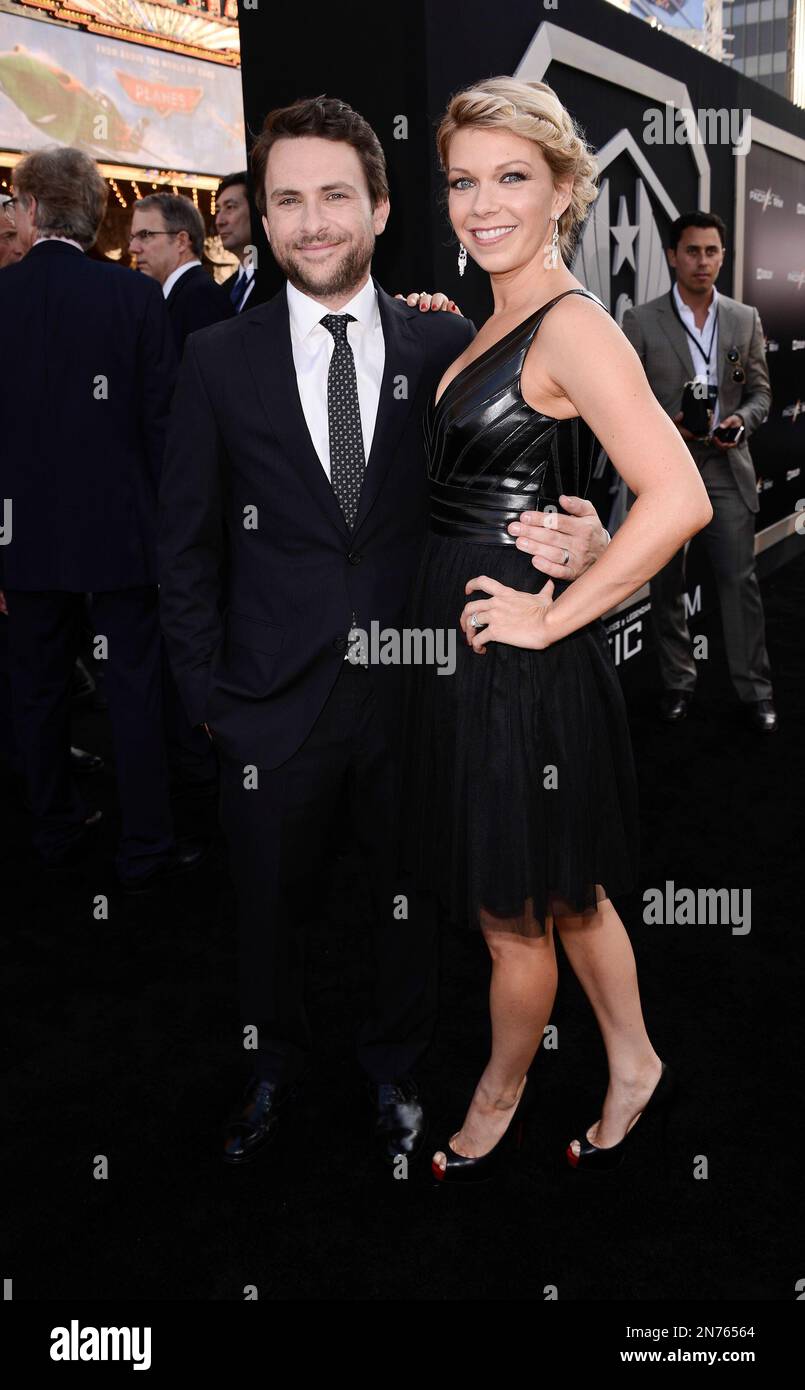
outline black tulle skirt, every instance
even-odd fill
[[[592,913],[601,898],[631,891],[637,885],[639,844],[637,784],[624,698],[602,620],[597,620],[541,652],[490,642],[483,656],[469,647],[459,625],[467,580],[485,573],[512,587],[531,592],[541,590],[547,577],[533,567],[530,557],[512,546],[487,545],[429,534],[410,600],[407,622],[413,628],[455,630],[455,672],[441,675],[437,663],[412,665],[406,671],[400,830],[403,863],[423,888],[437,893],[449,921],[468,928],[493,927],[529,934],[543,934],[552,897],[555,912]],[[554,580],[555,600],[568,585]]]

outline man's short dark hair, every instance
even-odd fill
[[[726,224],[717,214],[695,210],[686,213],[677,218],[671,226],[669,236],[669,248],[675,251],[684,232],[690,227],[704,228],[713,227],[717,229],[723,247],[726,247]]]
[[[378,137],[365,119],[345,102],[322,94],[314,98],[301,99],[284,108],[276,108],[266,116],[263,128],[252,149],[251,164],[255,200],[261,215],[266,213],[265,176],[268,155],[272,145],[279,139],[312,136],[350,144],[357,152],[363,168],[373,209],[389,195],[385,156]]]
[[[251,185],[250,177],[247,171],[243,171],[229,174],[222,178],[218,186],[216,196],[216,200],[220,200],[223,193],[227,188],[244,185],[247,197],[249,197]]]

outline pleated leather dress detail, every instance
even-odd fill
[[[433,664],[412,665],[407,671],[400,806],[402,859],[423,888],[437,892],[447,917],[459,926],[542,934],[552,895],[563,912],[585,914],[595,911],[597,898],[630,892],[636,885],[640,858],[637,785],[624,698],[602,620],[597,620],[539,652],[491,641],[482,655],[469,648],[459,625],[467,580],[484,573],[515,589],[536,593],[547,579],[515,545],[505,526],[524,510],[557,506],[560,493],[586,495],[598,444],[583,420],[557,420],[532,409],[523,399],[519,382],[525,356],[544,316],[563,294],[546,304],[463,369],[429,406],[424,423],[431,492],[431,521],[406,620],[411,628],[443,630],[445,643],[454,641],[455,671]],[[555,579],[553,598],[558,598],[569,582]]]

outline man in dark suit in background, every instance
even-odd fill
[[[7,628],[6,616],[7,610],[3,588],[3,549],[0,545],[0,761],[5,759],[16,776],[22,776],[22,763],[14,734],[8,677]],[[14,215],[14,201],[8,193],[0,195],[0,270],[21,260],[24,253],[19,241]],[[71,766],[75,773],[96,772],[103,769],[103,759],[78,747],[70,747]]]
[[[165,193],[156,193],[138,201],[134,206],[129,246],[136,259],[138,270],[159,282],[165,299],[178,353],[180,358],[187,336],[192,332],[230,317],[235,313],[229,297],[202,266],[205,232],[202,216],[189,198]]]
[[[228,294],[236,313],[253,308],[273,297],[276,288],[270,280],[265,267],[257,264],[258,249],[252,221],[253,211],[248,172],[244,171],[226,176],[219,185],[216,197],[216,227],[224,249],[237,256],[240,265],[237,270],[221,283],[221,288]]]
[[[372,252],[389,213],[384,155],[372,128],[343,102],[321,97],[272,114],[253,152],[256,188],[272,250],[289,281],[271,301],[189,340],[177,384],[160,495],[160,592],[163,627],[177,682],[192,722],[208,726],[220,756],[222,820],[238,902],[242,1036],[238,1049],[257,1043],[247,1092],[226,1133],[222,1157],[240,1165],[269,1139],[306,1070],[312,1044],[304,1003],[304,921],[322,908],[315,877],[333,843],[333,813],[347,793],[373,900],[372,943],[374,982],[371,1008],[358,1033],[358,1056],[374,1103],[378,1145],[385,1160],[421,1151],[425,1118],[412,1068],[430,1041],[436,1010],[436,922],[396,870],[393,827],[401,669],[355,664],[347,658],[352,627],[403,627],[405,602],[424,536],[429,504],[421,415],[443,372],[474,336],[474,325],[453,314],[423,312],[387,295],[370,275]]]
[[[101,812],[89,813],[70,774],[70,694],[86,595],[90,593],[97,655],[103,657],[123,827],[115,865],[124,887],[137,893],[161,878],[201,862],[203,846],[175,842],[168,795],[168,772],[162,721],[161,658],[155,548],[156,496],[163,454],[165,426],[175,379],[176,357],[162,295],[148,279],[118,265],[88,258],[104,214],[109,189],[90,158],[79,150],[54,146],[24,157],[15,168],[15,221],[25,257],[0,275],[0,319],[14,339],[0,375],[0,411],[5,433],[0,470],[0,496],[11,500],[11,526],[3,547],[4,586],[8,613],[9,663],[15,730],[24,763],[35,848],[51,867],[71,861],[82,851]]]
[[[140,270],[161,284],[179,358],[190,333],[233,316],[235,311],[229,297],[201,264],[206,229],[201,214],[189,198],[158,192],[138,201],[133,211],[130,245]],[[216,759],[204,732],[191,729],[166,658],[164,665],[164,713],[173,792],[195,796],[214,794],[217,786]]]

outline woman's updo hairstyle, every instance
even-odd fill
[[[470,128],[504,130],[533,141],[538,145],[556,180],[573,175],[571,201],[559,220],[559,242],[563,260],[568,260],[590,206],[597,196],[597,162],[581,130],[551,87],[541,82],[526,82],[506,76],[488,79],[453,95],[437,131],[437,147],[442,170],[449,168],[449,142],[457,130]]]

